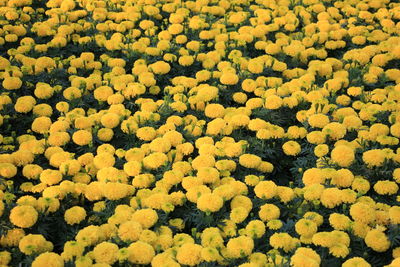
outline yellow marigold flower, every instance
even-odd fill
[[[43,134],[48,132],[52,123],[50,118],[45,116],[40,116],[42,117],[37,118],[33,121],[31,129],[35,132],[38,133]]]
[[[221,84],[228,85],[234,85],[238,83],[239,79],[238,75],[234,73],[230,72],[223,72],[219,79],[221,83]]]
[[[7,230],[5,233],[0,239],[0,244],[3,246],[14,247],[18,246],[18,245],[20,241],[25,235],[25,233],[23,229],[17,228],[13,228],[15,229]]]
[[[276,95],[270,95],[265,98],[265,102],[264,104],[265,108],[272,110],[274,110],[280,108],[282,106],[283,102],[282,98]]]
[[[51,132],[48,138],[48,143],[52,146],[63,146],[67,144],[70,140],[70,135],[66,132]]]
[[[390,242],[388,238],[384,232],[378,229],[373,229],[368,232],[365,238],[365,242],[367,246],[378,252],[384,252],[389,249],[391,243]]]
[[[353,257],[345,261],[342,265],[342,267],[351,267],[355,266],[364,267],[371,267],[371,265],[364,259],[360,257]]]
[[[390,265],[386,265],[389,267],[396,266],[400,264],[400,258],[395,258],[391,263]]]
[[[93,256],[94,260],[98,263],[103,263],[112,265],[114,263],[119,259],[117,257],[119,249],[117,245],[113,243],[107,242],[103,242],[99,244],[93,249]]]
[[[57,198],[53,197],[40,197],[37,201],[37,209],[41,212],[47,213],[51,213],[55,212],[59,209],[60,205],[60,201]]]
[[[339,145],[334,148],[331,152],[331,158],[333,162],[337,164],[341,167],[347,167],[351,165],[354,162],[355,158],[354,150],[350,147],[345,145]]]
[[[372,125],[369,130],[370,137],[373,139],[376,139],[378,136],[383,135],[388,135],[390,130],[388,126],[384,124],[380,123],[376,123]]]
[[[74,133],[72,137],[73,142],[78,145],[81,146],[87,145],[91,143],[92,141],[92,136],[91,132],[90,132],[86,130],[79,130],[75,132]]]
[[[201,101],[206,102],[210,101],[218,97],[218,94],[219,90],[217,87],[208,85],[209,84],[203,84],[199,86],[198,89],[196,97],[197,101]]]
[[[313,131],[309,133],[308,133],[306,137],[308,142],[312,144],[323,144],[326,140],[326,134],[321,131]]]
[[[332,227],[336,230],[348,230],[351,226],[351,222],[350,218],[345,215],[337,213],[332,213],[329,217],[329,222]]]
[[[63,151],[63,149],[59,147],[50,147],[46,150],[45,155],[48,160],[49,158],[49,162],[51,166],[58,168],[63,162],[68,160],[72,158],[72,154],[68,152]]]
[[[253,238],[258,238],[262,237],[265,233],[266,229],[265,225],[262,221],[258,220],[251,220],[247,225],[245,229],[245,234],[250,237]]]
[[[153,140],[156,136],[157,134],[156,130],[152,127],[141,127],[143,128],[139,128],[136,132],[136,136],[140,139],[144,141],[149,141]]]
[[[251,98],[247,101],[245,106],[247,107],[245,108],[253,109],[251,110],[262,107],[263,105],[263,99],[259,97],[255,97],[257,98]]]
[[[309,219],[303,219],[305,218],[301,219],[295,224],[295,229],[298,234],[302,236],[309,237],[310,237],[316,233],[317,231],[317,224],[313,221]]]
[[[337,122],[331,122],[323,127],[322,132],[331,139],[334,140],[338,140],[342,138],[346,135],[347,131],[346,127],[342,124]]]
[[[307,186],[313,184],[320,184],[324,183],[325,179],[325,178],[321,169],[315,168],[311,168],[304,171],[302,179],[303,183]]]
[[[195,242],[193,238],[189,235],[184,233],[179,233],[181,234],[175,234],[173,238],[174,245],[177,246],[181,246],[186,243],[190,243],[194,244]]]
[[[313,244],[324,247],[332,247],[335,243],[337,241],[332,233],[333,232],[319,232],[315,234],[314,234],[312,238],[312,240]]]
[[[262,159],[258,156],[251,154],[244,154],[239,157],[239,164],[247,168],[257,168],[261,163]]]
[[[35,156],[31,151],[24,149],[19,149],[19,150],[12,153],[11,155],[13,160],[13,164],[16,166],[24,166],[33,162],[35,158]],[[12,167],[7,167],[2,171],[7,175],[12,175],[14,171]]]
[[[328,154],[329,150],[329,146],[325,144],[321,144],[317,145],[314,149],[314,152],[315,156],[319,157],[320,158]]]
[[[186,243],[180,247],[178,248],[176,256],[177,261],[181,264],[192,266],[196,266],[202,262],[201,252],[202,250],[202,246],[196,244]]]
[[[51,252],[46,252],[41,254],[37,257],[35,259],[32,263],[32,267],[40,267],[44,266],[55,267],[62,267],[64,266],[64,262],[63,258],[59,255],[55,253]]]
[[[47,99],[51,97],[54,93],[54,88],[49,85],[50,84],[42,83],[38,83],[34,92],[35,96],[40,99]]]
[[[98,154],[94,157],[93,162],[96,167],[96,168],[100,169],[114,166],[115,162],[115,158],[112,154],[105,152],[103,152]]]
[[[280,233],[275,233],[270,237],[269,242],[272,247],[276,249],[282,248],[285,252],[288,252],[294,249],[299,244],[299,240],[290,236],[288,233],[282,233],[284,232]]]
[[[6,90],[15,90],[21,88],[22,84],[22,82],[20,78],[18,77],[7,77],[3,80],[2,85]]]
[[[156,169],[160,167],[165,164],[168,160],[168,158],[166,154],[159,152],[155,152],[145,157],[142,162],[144,167],[150,169]]]
[[[14,106],[14,108],[17,112],[22,113],[27,113],[31,111],[36,104],[36,100],[34,97],[30,96],[23,96],[18,98]]]
[[[78,267],[82,267],[91,266],[93,265],[93,261],[91,257],[88,255],[83,256],[77,257],[77,258],[74,262],[75,266]]]
[[[336,257],[338,257],[345,258],[349,253],[350,252],[348,246],[344,245],[346,244],[337,243],[330,247],[329,248],[329,253]]]
[[[390,130],[390,134],[394,136],[395,137],[400,137],[400,122],[396,122],[395,124],[391,125]]]
[[[373,150],[369,150],[363,153],[362,158],[364,162],[369,168],[382,166],[382,163],[383,165],[385,159],[385,155],[383,151],[380,149],[371,149]]]
[[[213,167],[215,164],[215,159],[213,156],[209,155],[199,155],[191,162],[192,166],[193,169],[197,170],[201,168],[202,167]]]
[[[237,207],[244,207],[247,211],[251,211],[251,210],[253,206],[252,202],[251,202],[250,198],[247,197],[242,195],[236,195],[231,201],[230,205],[231,209],[233,209]]]
[[[297,267],[309,266],[310,267],[316,267],[320,266],[321,260],[319,255],[313,250],[311,248],[299,247],[295,252],[293,256],[291,257],[290,262],[292,266]]]
[[[103,193],[101,189],[101,183],[96,181],[88,184],[89,185],[85,188],[85,192],[84,193],[86,198],[90,201],[94,201],[99,200],[103,197]]]
[[[287,203],[291,201],[295,196],[294,190],[292,188],[284,186],[278,186],[278,191],[277,189],[278,195],[279,199],[280,197],[281,202],[286,204]]]
[[[21,252],[22,252],[26,255],[38,254],[53,250],[53,244],[45,239],[42,235],[38,234],[30,234],[25,236],[20,240],[20,241],[18,246]]]
[[[390,220],[392,224],[399,224],[400,220],[400,206],[394,206],[389,209],[389,214]]]
[[[103,237],[104,239],[104,234],[99,226],[91,225],[81,229],[77,234],[75,238],[76,241],[83,244],[85,246],[91,246],[98,243]]]
[[[194,62],[194,57],[189,55],[185,55],[180,57],[179,56],[178,63],[182,66],[186,66],[184,67],[192,65]]]
[[[71,87],[66,88],[63,92],[63,96],[65,99],[70,101],[74,99],[77,99],[82,97],[82,92],[79,88],[71,86]]]
[[[324,218],[320,215],[318,213],[311,211],[306,212],[303,216],[303,218],[312,220],[313,221],[318,225],[316,226],[320,226],[324,221]]]
[[[359,117],[354,115],[349,115],[351,116],[346,116],[343,120],[342,124],[349,130],[353,130],[358,129],[362,126],[362,121]]]
[[[347,90],[347,94],[351,96],[359,96],[362,92],[362,88],[360,87],[349,87]]]
[[[247,217],[249,214],[249,212],[243,207],[235,207],[237,208],[233,208],[230,213],[230,220],[236,223],[240,223],[244,221]]]
[[[17,168],[14,164],[8,163],[0,163],[0,175],[5,178],[10,178],[14,177],[17,173]]]
[[[214,183],[219,180],[220,175],[219,171],[215,168],[207,167],[202,167],[197,170],[197,177],[202,180],[203,183]]]
[[[38,104],[35,106],[34,107],[32,111],[34,115],[38,116],[49,117],[52,115],[53,111],[52,107],[49,105],[44,103],[42,104]]]
[[[399,188],[399,187],[396,182],[387,180],[383,180],[385,181],[378,181],[373,187],[376,192],[381,195],[391,195],[396,194]]]
[[[330,122],[329,117],[324,114],[312,114],[308,119],[308,123],[309,123],[311,127],[318,128],[322,128],[328,124]]]
[[[103,196],[109,200],[119,200],[133,193],[132,187],[128,185],[123,183],[117,182],[106,182],[102,187]]]
[[[211,193],[205,193],[200,196],[197,200],[197,208],[202,211],[205,212],[216,212],[221,209],[224,203],[223,199],[219,195]]]
[[[232,95],[232,98],[236,103],[243,104],[247,101],[247,95],[245,93],[241,92],[237,92]]]
[[[136,188],[148,188],[155,180],[155,179],[154,175],[146,173],[147,174],[140,174],[134,177],[134,178],[132,181],[132,185]]]
[[[76,174],[80,171],[81,167],[81,165],[78,160],[72,159],[73,160],[68,160],[62,163],[61,164],[59,167],[60,172],[64,175],[72,176]]]
[[[354,175],[353,174],[350,170],[346,169],[341,169],[334,173],[334,174],[331,180],[331,184],[335,185],[340,188],[345,187],[349,187],[351,186],[354,179]]]
[[[0,264],[4,265],[8,265],[12,258],[11,257],[11,253],[5,250],[5,251],[0,252]]]
[[[323,206],[330,208],[332,208],[341,204],[343,200],[341,194],[342,196],[342,192],[337,188],[327,188],[322,192],[320,200]]]
[[[167,153],[171,148],[171,144],[169,140],[168,139],[159,137],[152,140],[149,146],[150,150],[154,152],[156,152]]]
[[[255,58],[249,61],[247,67],[250,72],[255,74],[259,74],[263,72],[264,68],[265,65],[263,61]]]
[[[118,236],[125,242],[130,242],[137,241],[139,238],[143,230],[142,226],[139,222],[131,220],[121,223],[118,229]]]
[[[282,148],[285,154],[287,155],[294,156],[298,155],[301,151],[301,147],[300,144],[295,141],[286,141],[282,146]]]
[[[138,161],[140,162],[145,157],[145,153],[143,149],[139,148],[134,148],[127,150],[125,156],[124,156],[126,161],[130,162],[131,161]]]
[[[141,241],[139,241],[132,243],[128,248],[128,261],[135,264],[150,264],[155,255],[155,253],[154,248],[150,245],[146,243]]]
[[[108,97],[112,95],[114,92],[112,88],[108,86],[101,86],[97,88],[96,88],[93,93],[94,93],[94,98],[99,101],[107,101]]]
[[[68,261],[71,260],[75,257],[77,258],[83,255],[85,247],[80,243],[76,241],[68,241],[64,244],[64,248],[62,254],[61,252],[61,256],[64,260]]]
[[[201,181],[198,182],[194,181],[188,182],[189,179],[184,179],[182,183],[184,185],[185,185],[187,191],[186,196],[188,200],[194,203],[197,203],[198,198],[203,194],[210,193],[212,193],[211,192],[210,188],[206,186],[201,184]]]
[[[176,147],[181,144],[182,144],[184,140],[183,136],[180,132],[173,130],[169,130],[171,131],[167,131],[163,136],[164,139],[167,140],[168,140],[172,147]]]
[[[370,188],[370,184],[368,180],[363,178],[363,177],[356,176],[353,181],[352,186],[351,184],[352,189],[357,191],[362,194],[364,194],[368,192]]]
[[[83,221],[86,217],[86,210],[83,208],[79,206],[75,206],[65,211],[64,218],[68,225],[78,224]]]
[[[62,179],[62,173],[58,170],[46,169],[41,173],[39,177],[41,182],[48,185],[54,185],[59,183]]]
[[[245,183],[250,186],[255,186],[260,182],[260,178],[258,176],[254,175],[246,175],[245,178]]]
[[[118,126],[120,122],[120,117],[118,114],[110,112],[111,113],[107,113],[102,116],[100,121],[103,126],[110,129],[114,128]]]
[[[97,137],[98,137],[100,141],[107,142],[111,141],[114,135],[114,131],[112,129],[108,128],[100,128],[97,133]]]
[[[253,131],[257,131],[262,129],[266,129],[268,127],[268,123],[261,119],[258,118],[250,120],[248,124],[248,128]]]
[[[278,219],[280,215],[280,210],[276,205],[272,204],[265,204],[260,207],[260,210],[258,214],[261,220],[266,221],[275,220],[273,219]]]
[[[242,236],[235,238],[231,238],[228,242],[226,246],[228,258],[240,258],[248,256],[251,254],[254,248],[254,243],[253,239],[247,236]]]
[[[212,247],[203,247],[201,251],[201,258],[203,261],[210,262],[220,261],[223,259],[219,252],[216,248]]]
[[[259,198],[266,199],[270,199],[276,196],[277,194],[278,187],[277,186],[273,181],[261,181],[255,186],[254,191],[257,197]]]
[[[260,172],[271,173],[274,169],[274,167],[270,162],[264,161],[263,160],[257,168],[257,170],[262,171]]]
[[[10,222],[15,225],[21,228],[29,228],[33,226],[36,222],[38,218],[38,213],[34,207],[27,205],[20,205],[22,206],[17,206],[12,209],[9,216]]]
[[[136,176],[140,174],[141,172],[142,164],[138,161],[133,160],[131,161],[127,161],[129,162],[125,163],[123,168],[126,173],[130,176]]]
[[[243,90],[243,91],[248,92],[254,92],[254,91],[257,87],[257,83],[252,79],[246,79],[242,82],[241,86]]]
[[[366,203],[360,202],[358,202],[350,206],[350,214],[354,221],[358,221],[367,224],[373,223],[375,221],[376,217],[376,213],[375,209]]]
[[[171,68],[169,64],[163,61],[158,61],[150,65],[149,66],[149,70],[153,71],[156,74],[167,74],[170,70]]]
[[[139,209],[141,210],[137,210],[132,216],[132,219],[141,223],[142,227],[146,229],[150,228],[152,226],[157,222],[158,218],[157,212],[155,210],[151,209]]]

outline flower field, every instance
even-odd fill
[[[312,267],[400,267],[400,144],[400,2],[385,0],[81,0],[0,0],[0,266],[41,267],[171,266]]]

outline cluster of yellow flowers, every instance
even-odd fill
[[[387,0],[338,1],[324,0],[160,0],[41,0],[8,0],[0,3],[0,266],[15,266],[26,263],[36,267],[48,265],[56,267],[73,264],[78,267],[127,265],[176,266],[292,266],[296,267],[333,266],[400,266],[400,200],[398,196],[400,177],[400,4]]]

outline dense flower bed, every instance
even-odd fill
[[[292,266],[297,267],[334,266],[400,266],[400,209],[398,193],[400,180],[400,3],[387,0],[254,0],[159,0],[1,0],[0,8],[0,266],[152,266]]]

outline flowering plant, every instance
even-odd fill
[[[221,0],[176,1],[172,0],[8,0],[0,3],[0,265],[5,266],[182,266],[345,266],[398,266],[400,262],[400,206],[398,194],[400,179],[400,69],[400,4],[387,0],[339,1],[319,0]]]

